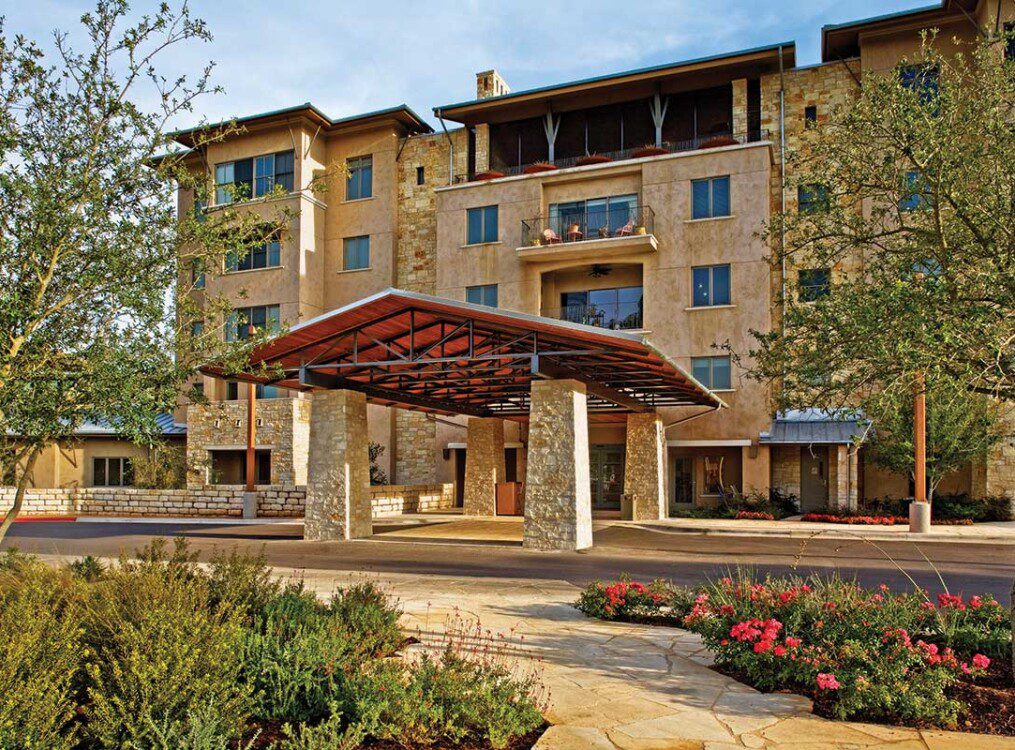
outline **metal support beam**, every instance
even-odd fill
[[[635,412],[645,412],[652,411],[652,407],[629,395],[596,381],[586,378],[578,371],[549,362],[544,358],[537,356],[532,358],[533,375],[547,379],[572,379],[584,383],[587,393]]]

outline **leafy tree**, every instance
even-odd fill
[[[989,34],[954,53],[942,54],[929,33],[915,58],[902,61],[890,75],[866,73],[854,102],[833,113],[828,123],[805,130],[800,147],[788,155],[789,192],[806,198],[797,209],[775,216],[766,229],[775,269],[787,268],[785,292],[780,300],[782,325],[769,332],[752,331],[756,344],[742,362],[751,377],[771,383],[778,408],[817,407],[832,411],[859,407],[872,420],[881,462],[904,473],[912,473],[912,396],[922,374],[933,388],[928,398],[930,441],[929,465],[935,487],[942,475],[964,461],[981,455],[998,440],[998,403],[1015,399],[1015,148],[1015,63],[1002,57],[1003,38]]]
[[[754,332],[757,344],[745,360],[752,376],[778,384],[775,396],[782,406],[836,407],[863,404],[874,392],[910,393],[921,371],[932,381],[950,380],[973,392],[1005,400],[1015,399],[1015,161],[1015,63],[1002,57],[1004,39],[990,33],[954,54],[941,54],[928,34],[914,59],[903,61],[891,75],[865,74],[856,101],[832,114],[829,122],[804,131],[801,147],[788,155],[789,192],[810,196],[806,209],[777,215],[767,227],[775,268],[788,267],[782,326],[770,332]],[[831,285],[814,285],[815,275],[809,269],[829,269]]]
[[[928,498],[932,499],[941,480],[967,463],[986,459],[989,452],[1004,436],[999,402],[979,394],[973,394],[947,381],[941,384],[927,383],[926,401]],[[887,398],[876,400],[867,411],[876,425],[869,455],[876,464],[898,473],[914,477],[914,401],[908,394],[893,393]]]
[[[15,503],[0,526],[1,540],[18,512],[37,457],[47,443],[69,438],[83,421],[106,419],[126,436],[148,443],[155,438],[155,414],[171,409],[195,364],[213,357],[236,368],[259,337],[227,346],[220,335],[226,300],[192,298],[192,268],[218,270],[226,253],[241,255],[288,225],[283,212],[267,218],[229,207],[176,217],[175,187],[191,190],[206,206],[209,176],[188,157],[237,130],[230,124],[200,134],[191,153],[169,152],[168,123],[192,111],[196,99],[218,90],[210,84],[210,65],[192,79],[162,74],[158,69],[168,49],[211,39],[205,23],[192,17],[186,5],[176,10],[165,4],[130,27],[127,23],[128,5],[121,0],[99,0],[95,10],[80,18],[88,40],[85,52],[73,50],[65,34],[55,34],[51,61],[38,44],[0,29],[0,289],[0,433],[11,436],[17,488]],[[190,327],[200,317],[207,321],[202,333]]]

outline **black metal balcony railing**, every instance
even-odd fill
[[[610,152],[597,152],[592,155],[582,155],[566,157],[557,157],[552,163],[554,167],[561,169],[594,163],[604,166],[610,163],[653,155],[663,155],[650,152],[658,148],[664,153],[678,153],[769,140],[769,129],[753,128],[745,132],[739,133],[724,132],[707,134],[680,141],[664,141],[659,147],[643,145]],[[545,159],[538,162],[493,168],[493,171],[509,176],[522,174],[535,164],[544,165],[548,163]],[[476,173],[455,175],[455,182],[468,182],[476,179]]]
[[[543,311],[543,316],[559,320],[615,330],[623,330],[640,329],[642,325],[642,313],[641,304],[634,302],[626,302],[580,305],[572,305]]]
[[[522,243],[527,246],[545,246],[577,242],[588,240],[614,238],[652,234],[654,230],[654,214],[650,206],[624,205],[582,210],[569,210],[547,217],[537,217],[522,221]]]

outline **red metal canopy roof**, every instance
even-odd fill
[[[722,407],[726,404],[660,352],[641,334],[598,328],[395,289],[390,289],[297,325],[254,351],[249,362],[253,369],[270,367],[269,375],[235,374],[227,377],[301,390],[344,388],[364,392],[370,402],[438,413],[522,418],[528,414],[531,381],[536,378],[572,378],[586,383],[590,411],[621,413],[691,405]],[[218,377],[227,376],[221,369],[209,366],[202,371]]]

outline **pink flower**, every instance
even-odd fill
[[[816,678],[816,683],[819,688],[825,690],[831,690],[838,689],[841,685],[834,675],[829,673],[819,673]]]
[[[965,610],[966,608],[961,595],[955,595],[943,593],[938,595],[938,606],[941,608],[949,608],[961,611]]]
[[[772,650],[773,646],[773,641],[766,638],[763,638],[755,643],[753,647],[754,652],[760,654]]]
[[[776,657],[783,657],[786,655],[787,651],[786,647],[780,644],[774,647],[773,652]]]
[[[935,607],[933,603],[928,601],[925,601],[920,604],[921,608],[928,610],[933,610],[936,608]]]
[[[990,658],[982,654],[975,654],[972,660],[973,666],[979,669],[986,670],[989,666],[991,662]]]
[[[785,642],[786,646],[791,647],[789,648],[794,648],[800,645],[801,639],[794,637],[786,637]]]
[[[734,615],[735,611],[733,606],[728,604],[724,604],[719,607],[719,612],[723,615],[730,616]]]
[[[982,598],[979,596],[972,596],[969,601],[969,606],[975,609],[979,609],[982,605]]]

